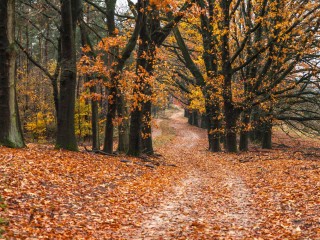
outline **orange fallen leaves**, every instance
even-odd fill
[[[51,238],[94,238],[101,239],[116,235],[115,231],[125,225],[135,225],[139,220],[130,216],[139,214],[142,208],[158,201],[157,196],[161,195],[165,187],[172,183],[162,176],[175,172],[175,168],[159,167],[156,172],[146,167],[137,165],[127,165],[120,162],[120,158],[112,158],[86,153],[75,153],[63,151],[51,150],[51,146],[45,146],[29,145],[28,149],[17,150],[0,147],[0,170],[2,177],[0,181],[0,191],[8,206],[5,212],[1,212],[4,218],[8,219],[10,223],[6,230],[5,237],[14,239],[32,237],[37,239],[42,237]]]
[[[148,168],[137,159],[122,162],[120,157],[108,157],[85,153],[76,153],[53,150],[51,146],[29,145],[28,149],[15,150],[0,147],[0,192],[7,205],[6,210],[0,212],[2,218],[9,220],[9,224],[6,228],[5,237],[15,239],[21,238],[78,239],[257,239],[320,239],[320,163],[317,157],[319,146],[317,141],[301,141],[300,146],[294,146],[288,140],[277,142],[275,150],[257,150],[253,145],[251,152],[238,154],[212,153],[205,151],[206,141],[206,131],[187,125],[180,113],[174,113],[170,121],[163,118],[161,126],[169,126],[177,136],[169,139],[167,143],[159,145],[158,150],[163,157],[155,160],[165,163],[155,168]],[[162,128],[160,135],[166,132]]]

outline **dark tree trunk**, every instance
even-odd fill
[[[121,123],[119,125],[118,129],[119,133],[119,137],[118,152],[123,153],[127,153],[129,145],[129,122],[128,117],[129,115],[125,100],[123,95],[118,98],[117,110],[118,114],[118,117],[122,119]]]
[[[193,116],[192,111],[188,110],[189,111],[188,118],[188,124],[192,125]]]
[[[201,116],[201,120],[200,127],[204,129],[208,129],[208,119],[206,115],[207,114],[202,114]]]
[[[226,152],[237,152],[237,131],[236,126],[239,115],[238,110],[237,110],[233,101],[232,91],[233,71],[230,60],[230,48],[229,44],[230,34],[230,1],[220,1],[219,4],[221,8],[221,12],[222,16],[219,21],[219,26],[220,30],[227,32],[221,36],[221,45],[219,46],[221,53],[221,70],[219,74],[223,77],[223,93],[224,107],[225,119],[226,125],[225,130]]]
[[[249,134],[250,132],[248,128],[249,128],[250,120],[251,110],[248,110],[243,112],[242,121],[243,126],[242,127],[240,135],[240,140],[239,147],[240,151],[248,151],[249,145]]]
[[[98,101],[94,99],[91,99],[91,113],[92,117],[91,118],[92,138],[92,149],[95,150],[99,150],[100,148],[99,124],[99,108]],[[92,45],[88,34],[87,28],[83,22],[83,11],[82,11],[80,17],[80,27],[81,37],[82,47],[84,47],[89,46],[91,50],[87,53],[88,56],[93,58],[95,55],[92,49]],[[93,86],[91,87],[90,88],[90,93],[97,93],[97,86]],[[89,81],[93,78],[89,76],[86,76],[86,81]],[[81,5],[82,10],[84,5]]]
[[[136,94],[138,97],[137,104],[134,108],[131,114],[130,127],[129,146],[128,155],[139,156],[142,152],[142,123],[143,113],[142,111],[144,106],[139,96],[142,90],[145,86],[145,80],[143,75],[145,74],[147,66],[147,60],[145,54],[148,50],[149,47],[147,37],[147,31],[146,20],[144,17],[144,22],[140,32],[140,38],[138,52],[137,62],[136,66],[137,82],[135,82],[134,90],[133,94]]]
[[[184,117],[188,118],[189,116],[189,111],[186,107],[184,110]]]
[[[75,125],[74,121],[75,107],[76,81],[76,62],[75,39],[75,28],[76,24],[74,22],[72,12],[73,7],[70,0],[65,0],[61,2],[61,15],[62,19],[61,30],[61,66],[60,89],[60,93],[58,117],[58,121],[57,138],[56,147],[69,150],[76,151],[78,150],[75,133]]]
[[[195,114],[196,116],[195,110],[192,110],[191,115],[191,125],[194,126],[195,124]]]
[[[252,121],[253,129],[250,133],[250,138],[252,142],[261,143],[262,143],[263,129],[263,124],[260,119],[262,113],[261,112],[258,108],[254,108],[252,112]]]
[[[202,76],[197,78],[202,80],[199,82],[202,87],[203,94],[205,98],[205,102],[206,114],[208,122],[208,133],[209,151],[213,152],[217,152],[221,151],[220,143],[221,133],[221,123],[219,119],[219,116],[221,112],[220,106],[219,99],[216,98],[212,99],[212,97],[218,93],[216,92],[220,90],[209,84]],[[215,34],[213,30],[211,22],[213,21],[213,1],[208,1],[208,9],[205,8],[203,4],[201,4],[201,9],[204,13],[207,12],[208,14],[200,14],[201,26],[202,41],[204,49],[203,57],[206,68],[206,72],[209,79],[213,80],[217,77],[218,65],[218,60],[217,56],[213,50],[215,47],[214,43],[215,41]]]
[[[94,99],[92,99],[91,102],[91,109],[92,117],[91,121],[92,133],[92,149],[94,150],[98,150],[100,149],[100,145],[99,126],[99,108],[98,101]],[[97,91],[97,87],[95,86],[90,88],[90,92],[92,93],[96,93]]]
[[[135,156],[139,156],[141,153],[141,147],[142,141],[141,136],[142,128],[142,111],[137,108],[136,108],[132,111],[131,115],[130,128],[129,142],[129,146],[128,155]]]
[[[143,135],[142,140],[142,151],[143,153],[151,155],[154,154],[152,138],[151,115],[151,111],[152,105],[151,101],[147,101],[144,105],[143,116],[143,126],[142,131]]]
[[[133,118],[140,122],[134,124],[142,124],[142,119],[143,115],[150,115],[150,119],[145,130],[147,134],[143,133],[146,136],[145,141],[146,152],[153,153],[151,131],[151,101],[150,99],[152,92],[151,86],[146,80],[144,75],[153,76],[153,68],[156,52],[156,46],[161,46],[161,45],[169,35],[171,31],[182,18],[183,14],[176,16],[166,25],[162,27],[160,23],[160,17],[159,10],[147,0],[142,1],[144,9],[141,11],[137,11],[143,13],[143,21],[140,33],[140,39],[137,62],[137,73],[139,77],[139,82],[137,82],[137,94],[139,91],[147,97],[146,108],[140,99],[141,106],[141,110],[136,106],[132,115],[140,116]],[[132,148],[142,146],[138,144],[141,137],[141,132],[139,133],[140,137],[134,136],[137,130],[143,128],[137,126],[137,129],[130,128],[130,139],[129,154],[132,155],[142,151]],[[146,111],[148,112],[141,114],[141,111]],[[186,6],[191,7],[191,3]],[[131,119],[131,125],[134,120]],[[138,141],[136,142],[130,142],[132,141]]]
[[[142,135],[143,133],[142,142],[142,152],[149,155],[153,155],[154,154],[152,137],[152,124],[151,126],[152,118],[152,103],[150,99],[152,95],[152,86],[146,81],[144,89],[144,93],[147,98],[147,101],[142,103],[143,106],[142,111],[142,115],[143,119],[142,124],[143,124],[142,129]],[[153,76],[154,67],[155,55],[155,47],[153,44],[148,46],[148,55],[146,71],[147,71],[149,77]]]
[[[54,103],[56,114],[56,119],[58,119],[59,113],[59,97],[58,80],[61,68],[61,37],[59,37],[58,41],[57,60],[57,65],[55,69],[54,75],[50,78],[53,91],[53,95]]]
[[[15,78],[16,80],[16,57],[14,40],[15,41],[15,0],[2,0],[0,3],[0,144],[9,147],[23,147],[25,146],[22,134],[16,97]]]
[[[113,153],[114,139],[114,121],[116,117],[117,103],[118,98],[117,96],[119,93],[118,86],[118,79],[117,81],[118,73],[113,68],[109,84],[110,86],[107,90],[109,95],[108,102],[108,106],[106,119],[105,132],[104,145],[103,150],[107,153]],[[106,0],[105,2],[107,7],[106,16],[107,20],[108,34],[111,38],[116,36],[115,19],[115,12],[116,0]],[[112,69],[112,65],[116,60],[114,56],[118,56],[118,48],[113,46],[110,50],[111,54],[109,54],[108,59],[109,59],[108,64]]]
[[[192,113],[192,125],[194,126],[198,126],[198,112],[195,110],[193,110]]]
[[[237,146],[237,125],[238,115],[239,115],[232,105],[228,102],[225,102],[225,118],[226,124],[225,131],[226,151],[229,152],[236,152],[238,151]]]
[[[206,112],[208,124],[208,135],[209,147],[209,151],[214,152],[218,152],[221,150],[220,145],[220,121],[218,118],[219,113],[219,109],[215,107],[210,104],[207,104],[206,107]]]
[[[265,149],[272,149],[272,123],[268,122],[266,124],[265,122],[263,129],[262,144],[262,148]]]
[[[108,102],[108,106],[106,119],[105,132],[104,144],[103,151],[107,153],[113,153],[113,149],[114,141],[113,142],[114,134],[114,126],[113,122],[116,116],[117,105],[116,100],[117,102],[117,88],[115,85],[115,78],[111,76],[111,80],[114,83],[110,83],[114,86],[109,89],[109,93],[108,94],[110,98],[109,98]]]

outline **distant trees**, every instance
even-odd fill
[[[163,1],[139,0],[135,3],[128,1],[129,9],[119,9],[116,0],[97,1],[93,0],[43,0],[35,2],[17,0],[17,18],[16,45],[22,50],[17,56],[17,72],[15,76],[14,31],[4,31],[13,27],[12,21],[6,21],[13,15],[1,13],[1,69],[1,82],[0,127],[4,129],[1,144],[22,147],[23,143],[15,100],[14,81],[18,83],[18,97],[22,118],[22,126],[26,133],[37,132],[32,136],[49,136],[56,139],[56,148],[78,150],[77,140],[92,140],[92,150],[100,152],[102,141],[104,154],[112,154],[116,151],[136,156],[154,153],[152,138],[152,108],[170,94],[181,100],[191,112],[189,122],[207,129],[209,150],[217,153],[224,148],[227,152],[248,151],[250,141],[259,142],[263,148],[272,148],[272,128],[283,123],[301,131],[318,133],[319,107],[319,11],[320,5],[315,1],[282,1],[278,0],[244,1],[215,1],[211,0]],[[8,13],[6,6],[13,6],[11,0],[1,4],[2,11]],[[33,14],[37,9],[41,9],[38,14]],[[6,144],[10,134],[10,144]]]
[[[191,41],[181,35],[178,29],[175,30],[176,43],[179,48],[180,54],[175,48],[174,52],[177,57],[188,69],[191,76],[177,71],[177,79],[180,90],[185,91],[186,87],[191,86],[191,91],[201,91],[204,99],[205,113],[208,121],[209,147],[210,151],[220,151],[220,138],[222,138],[228,152],[238,152],[237,141],[238,132],[240,135],[239,150],[247,151],[250,133],[260,141],[263,148],[271,148],[272,127],[277,117],[274,110],[279,104],[278,99],[284,99],[300,87],[314,84],[319,75],[319,65],[306,63],[306,59],[310,60],[310,52],[315,58],[318,39],[319,22],[317,17],[319,13],[319,4],[312,1],[304,4],[300,1],[291,2],[277,1],[203,1],[199,0],[193,11],[197,14],[190,18],[194,21],[188,25],[184,24],[184,29],[186,36],[192,34],[199,39],[202,38],[202,57],[199,62],[200,53],[193,50],[197,47],[191,43],[187,46],[186,41]],[[313,118],[303,118],[310,121],[318,119],[318,115],[313,112]],[[312,95],[319,95],[314,91]],[[193,17],[198,15],[198,20]],[[185,83],[181,85],[181,79]]]

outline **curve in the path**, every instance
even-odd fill
[[[179,166],[186,169],[186,175],[167,195],[159,206],[147,210],[143,216],[144,220],[139,230],[129,239],[184,239],[188,238],[188,234],[195,229],[201,231],[205,239],[209,237],[216,239],[243,239],[245,236],[245,229],[252,227],[255,217],[254,211],[250,208],[250,200],[251,194],[240,177],[227,169],[221,164],[216,164],[216,168],[211,172],[205,170],[205,159],[208,153],[204,151],[200,152],[197,148],[200,139],[206,137],[205,131],[188,125],[181,110],[172,114],[170,118],[170,124],[175,130],[176,134],[176,138],[174,142],[176,151],[179,151],[174,156],[179,162]],[[211,196],[206,190],[210,188],[214,188],[213,184],[219,184],[224,187],[229,194],[226,196],[227,202],[219,201],[219,196]],[[190,154],[195,159],[194,164],[184,159],[190,159]],[[217,209],[222,214],[218,214],[214,211],[210,211],[210,207]],[[224,176],[221,181],[217,177],[218,173]],[[217,204],[213,206],[213,199],[216,199]],[[167,152],[168,157],[174,153]]]

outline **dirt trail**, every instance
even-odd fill
[[[149,209],[144,212],[142,225],[131,239],[184,239],[193,235],[202,238],[213,238],[216,236],[233,239],[241,239],[245,237],[246,229],[253,227],[253,223],[256,219],[255,213],[250,207],[250,192],[245,185],[242,179],[218,161],[213,168],[207,164],[211,160],[207,160],[209,153],[200,149],[204,149],[199,140],[206,138],[206,131],[188,125],[181,110],[172,114],[170,118],[170,125],[175,129],[176,135],[174,142],[176,152],[164,152],[165,157],[169,157],[175,159],[178,166],[184,169],[186,173],[184,178],[170,191],[157,207]],[[214,195],[208,193],[217,192]]]

